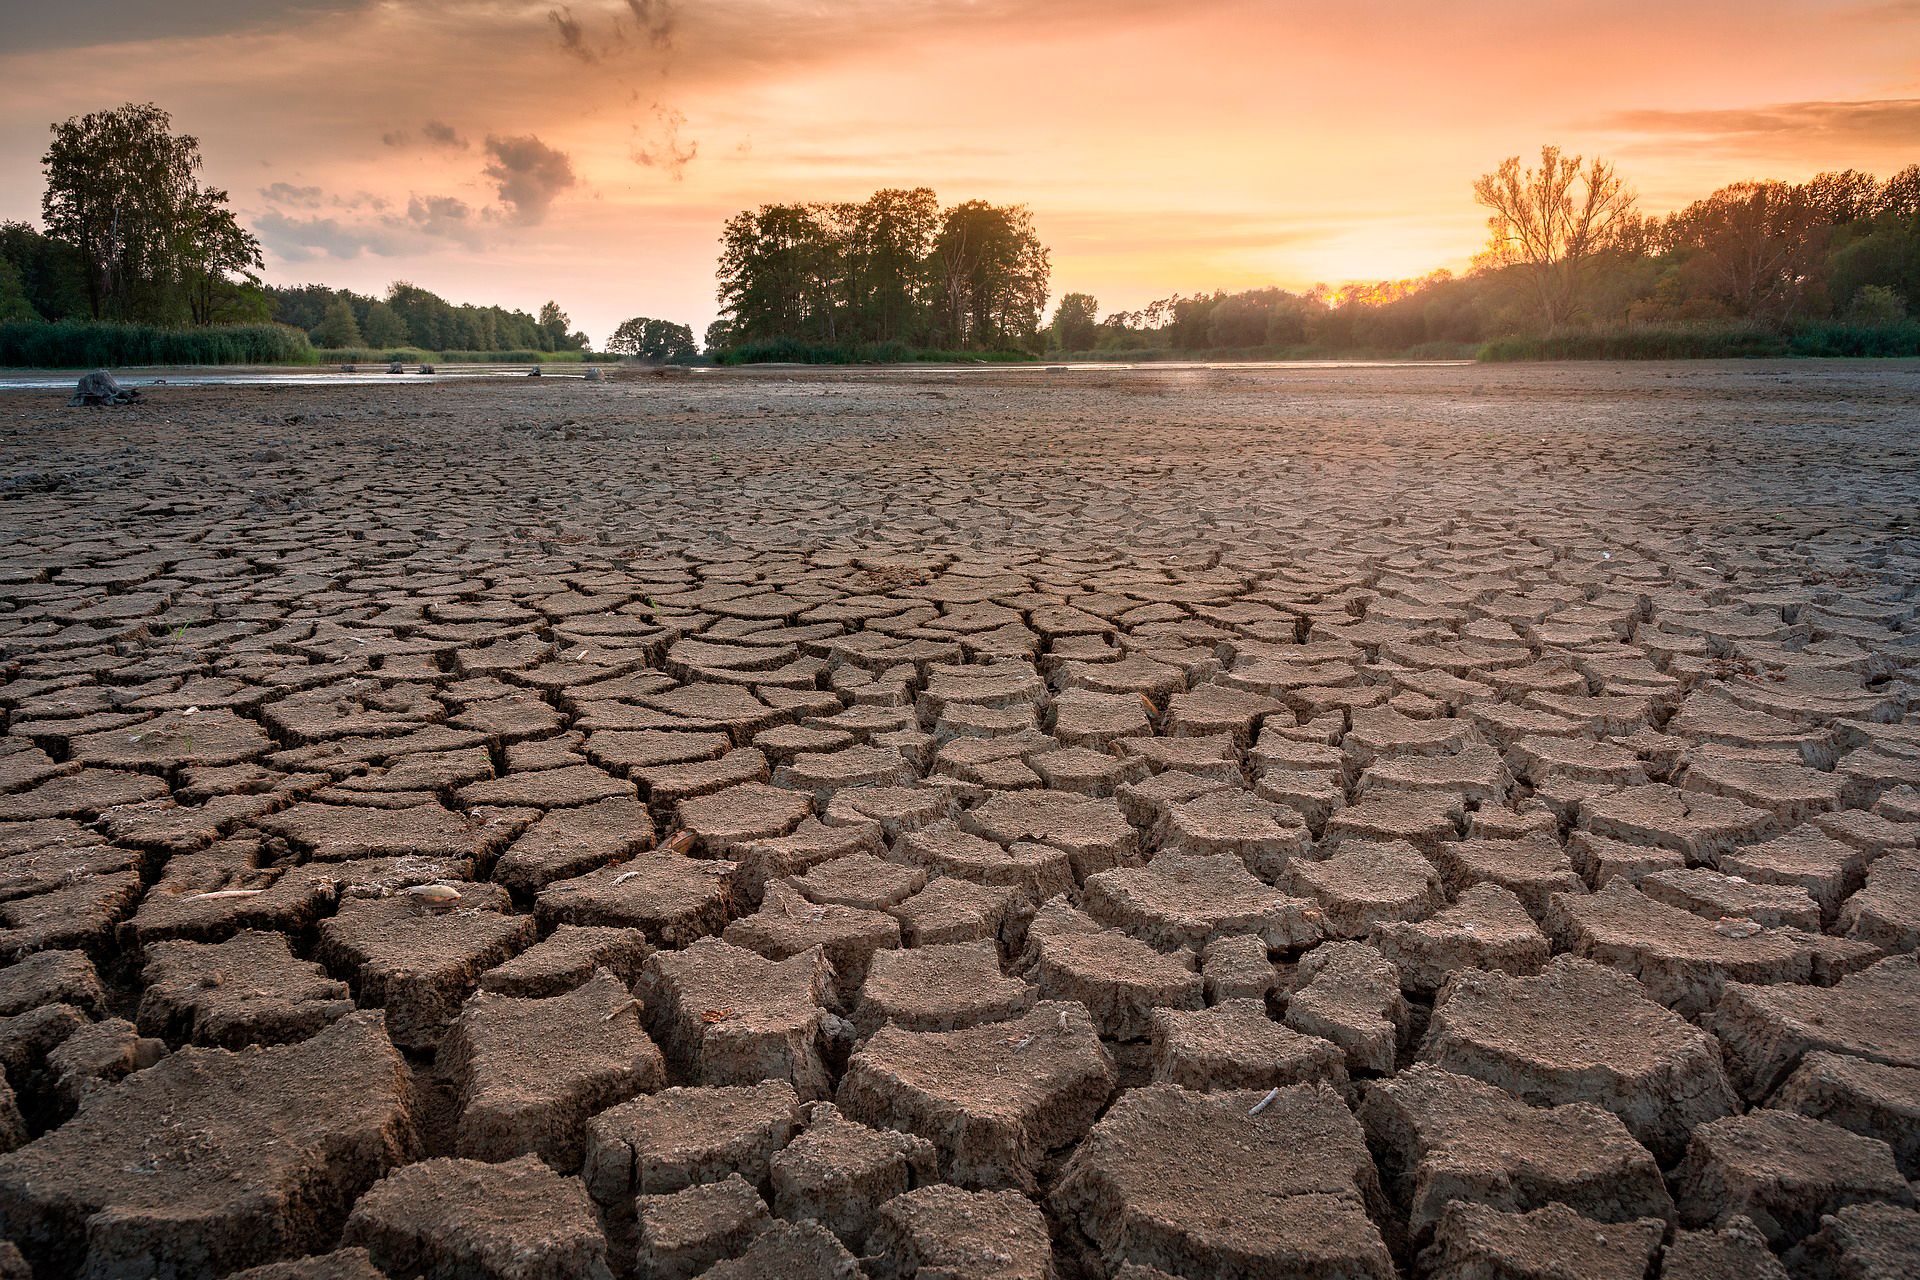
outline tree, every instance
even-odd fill
[[[19,271],[10,260],[0,256],[0,322],[25,320],[36,321],[44,319],[28,300]]]
[[[731,328],[726,318],[718,318],[709,324],[704,335],[704,349],[709,356],[716,356],[730,349],[733,345]]]
[[[1805,189],[1780,182],[1746,182],[1729,185],[1672,216],[1667,241],[1687,256],[1680,270],[1695,290],[1720,301],[1735,314],[1785,321],[1806,311],[1808,299],[1824,287],[1825,252],[1830,226]]]
[[[1901,219],[1920,219],[1920,165],[1909,165],[1888,179],[1882,188],[1876,201],[1875,212],[1880,216]]]
[[[831,265],[837,251],[815,208],[796,205],[767,205],[735,215],[723,227],[719,297],[735,343],[781,338],[809,341],[836,341],[840,328],[825,283],[835,275]]]
[[[195,323],[210,323],[233,290],[257,282],[248,271],[261,263],[258,242],[240,227],[226,206],[227,192],[197,185],[201,161],[196,138],[172,133],[171,116],[150,102],[89,114],[52,126],[53,140],[43,158],[47,184],[41,207],[48,235],[74,247],[83,266],[88,311],[94,318],[170,321],[182,311]]]
[[[616,329],[607,346],[608,352],[663,363],[678,359],[690,359],[698,354],[690,327],[663,320],[635,317],[624,322]]]
[[[233,306],[237,291],[248,286],[258,287],[260,279],[254,270],[263,266],[260,242],[240,225],[226,205],[227,192],[214,189],[196,189],[181,212],[174,245],[174,260],[194,324],[211,325],[224,309]],[[230,277],[239,275],[238,284]]]
[[[44,235],[23,221],[0,222],[0,258],[11,264],[17,273],[26,299],[38,315],[48,320],[58,320],[89,314],[84,266],[77,251],[71,245]]]
[[[1064,351],[1085,351],[1094,349],[1098,335],[1098,303],[1093,295],[1080,292],[1070,292],[1061,297],[1049,327],[1050,345]]]
[[[849,242],[846,255],[852,327],[860,340],[918,342],[924,341],[924,310],[929,284],[927,262],[941,221],[937,195],[928,187],[909,190],[888,189],[875,192],[866,202],[848,208],[845,220]]]
[[[362,345],[362,335],[349,302],[345,296],[337,296],[328,303],[320,323],[310,333],[311,340],[318,348],[356,348]]]
[[[1556,147],[1544,146],[1538,169],[1522,167],[1520,157],[1512,157],[1474,183],[1474,199],[1489,210],[1489,243],[1484,257],[1490,265],[1515,268],[1526,281],[1547,333],[1553,333],[1578,313],[1589,268],[1630,216],[1636,198],[1610,164],[1596,158],[1583,170],[1581,156],[1564,157]]]
[[[1858,291],[1846,313],[1846,319],[1851,323],[1869,325],[1891,325],[1905,319],[1907,315],[1906,301],[1892,289],[1883,285],[1868,285]]]
[[[1821,172],[1802,186],[1803,198],[1815,217],[1830,225],[1842,225],[1872,217],[1880,200],[1882,190],[1871,174],[1850,170]]]
[[[407,346],[410,340],[406,324],[387,302],[372,299],[366,309],[366,319],[360,326],[363,339],[368,346],[378,349],[388,349]]]
[[[1049,259],[1033,228],[1030,212],[1023,206],[994,206],[983,201],[969,201],[947,210],[932,254],[938,270],[936,287],[941,328],[939,340],[960,349],[1002,349],[1034,346],[1047,294]]]

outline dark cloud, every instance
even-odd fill
[[[562,51],[591,64],[598,60],[598,55],[588,42],[584,26],[574,17],[570,6],[549,10],[548,17],[555,29]]]
[[[497,184],[500,202],[506,208],[508,221],[521,225],[533,225],[543,221],[554,199],[559,193],[576,185],[577,179],[567,154],[547,145],[535,135],[504,136],[488,135],[484,148],[491,161],[483,169],[484,175]]]
[[[421,127],[422,137],[429,145],[451,149],[468,149],[469,142],[451,125],[439,120],[429,119]]]
[[[260,190],[261,197],[278,205],[301,208],[319,208],[323,201],[323,192],[318,186],[297,186],[284,182],[276,182]]]
[[[451,124],[435,119],[429,119],[420,126],[419,137],[420,145],[451,150],[467,150],[471,144]],[[401,148],[413,146],[415,142],[414,135],[410,131],[402,129],[387,132],[382,135],[382,142],[389,147]]]
[[[1867,101],[1808,101],[1747,108],[1676,111],[1658,110],[1632,110],[1615,113],[1596,123],[1601,128],[1645,134],[1718,140],[1748,147],[1779,142],[1803,151],[1808,141],[1817,138],[1824,144],[1855,144],[1909,147],[1920,134],[1920,99],[1888,99]]]
[[[693,139],[681,140],[681,130],[687,119],[680,111],[653,103],[649,125],[633,125],[633,140],[630,147],[631,158],[639,165],[661,169],[676,181],[682,180],[687,167],[698,154],[699,142]]]
[[[677,15],[670,0],[626,0],[639,35],[656,49],[670,49],[673,44]]]

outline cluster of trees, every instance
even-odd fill
[[[970,201],[942,209],[933,190],[881,190],[863,202],[766,205],[734,215],[725,225],[718,274],[722,318],[707,332],[708,346],[716,355],[766,342],[806,343],[850,349],[892,344],[915,348],[996,351],[1037,348],[1048,287],[1049,261],[1026,208]]]
[[[637,316],[625,321],[616,329],[607,346],[608,353],[662,363],[692,360],[700,354],[689,326],[668,321]]]
[[[0,320],[77,319],[170,325],[230,323],[265,319],[255,272],[262,264],[260,245],[227,208],[228,192],[200,183],[201,158],[196,138],[173,133],[170,115],[153,104],[132,104],[76,117],[53,127],[53,139],[42,160],[47,181],[42,203],[44,233],[17,221],[0,226]]]
[[[1512,158],[1474,184],[1475,199],[1488,210],[1489,242],[1469,272],[1292,292],[1275,288],[1169,297],[1138,311],[1098,315],[1097,301],[1082,293],[1063,296],[1047,330],[1048,346],[1067,351],[1316,349],[1398,351],[1433,345],[1478,344],[1510,335],[1546,335],[1648,326],[1747,326],[1782,330],[1815,321],[1884,327],[1920,313],[1920,166],[1910,166],[1884,181],[1854,170],[1823,173],[1803,183],[1755,181],[1732,184],[1665,216],[1645,214],[1613,166],[1544,148],[1537,166]]]
[[[434,351],[515,352],[574,352],[590,348],[586,334],[571,330],[571,321],[555,302],[548,301],[536,316],[499,307],[452,303],[427,290],[403,281],[394,283],[384,299],[314,284],[264,289],[273,321],[305,330],[316,347],[390,349],[409,346]]]

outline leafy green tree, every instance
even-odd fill
[[[362,345],[362,335],[350,304],[345,296],[337,296],[329,302],[320,322],[311,332],[310,337],[316,346],[324,348],[356,348]]]
[[[19,271],[10,260],[0,257],[0,321],[40,320],[44,319],[28,300]]]
[[[70,245],[42,234],[23,221],[0,222],[0,258],[11,264],[18,274],[26,299],[41,317],[51,321],[89,314],[84,268],[77,251]]]
[[[562,351],[570,349],[570,319],[558,306],[556,302],[550,300],[540,308],[537,323],[540,344],[539,349],[545,351]]]
[[[1906,318],[1907,308],[1905,300],[1891,288],[1883,285],[1866,285],[1857,292],[1846,312],[1846,319],[1855,324],[1878,325],[1894,324]]]
[[[947,210],[934,247],[936,312],[940,323],[937,340],[961,349],[1007,349],[1035,347],[1049,276],[1049,255],[1034,231],[1030,212],[1023,206],[995,206],[983,201],[969,201]]]
[[[887,189],[876,192],[864,203],[847,207],[845,230],[848,242],[846,253],[853,330],[859,341],[899,341],[912,343],[924,341],[924,314],[929,287],[928,260],[941,219],[937,195],[928,187],[908,190]]]
[[[1080,292],[1069,292],[1060,299],[1049,327],[1049,345],[1062,351],[1084,351],[1094,349],[1098,335],[1098,303],[1093,295]]]
[[[678,359],[689,359],[699,354],[690,327],[663,320],[635,317],[624,322],[616,329],[606,348],[611,353],[664,363]]]
[[[259,288],[260,279],[255,270],[264,265],[259,240],[241,226],[226,205],[227,192],[214,189],[196,189],[181,212],[174,243],[174,263],[194,324],[209,325],[245,307],[246,290]]]
[[[42,159],[47,181],[41,207],[48,235],[74,247],[82,265],[89,313],[92,317],[165,322],[182,312],[196,323],[210,323],[238,273],[246,284],[260,261],[259,246],[226,209],[227,193],[197,184],[201,160],[196,138],[173,134],[171,116],[150,102],[88,114],[53,126],[53,140]]]

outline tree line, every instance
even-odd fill
[[[510,352],[575,352],[589,349],[588,335],[572,330],[570,318],[551,300],[535,315],[499,307],[452,303],[427,290],[406,282],[395,282],[383,299],[316,284],[264,288],[272,320],[306,331],[314,346],[322,348],[388,350],[407,346],[434,351]]]
[[[864,201],[766,205],[734,215],[724,226],[718,276],[722,316],[706,333],[709,352],[720,355],[778,350],[784,344],[853,352],[909,348],[966,351],[1020,351],[1036,348],[1048,289],[1049,259],[1026,208],[971,200],[943,209],[932,189],[880,190]]]
[[[1920,166],[1909,166],[1883,181],[1855,169],[1822,173],[1804,182],[1752,181],[1733,183],[1666,215],[1647,214],[1614,166],[1544,147],[1537,165],[1512,157],[1473,183],[1474,199],[1488,212],[1488,241],[1469,271],[1297,291],[1274,288],[1170,296],[1137,311],[1101,314],[1095,297],[1073,292],[1062,297],[1046,330],[1047,347],[1063,351],[1400,351],[1484,344],[1503,337],[1557,340],[1559,350],[1578,335],[1654,328],[1786,332],[1809,325],[1894,329],[1920,312]]]

